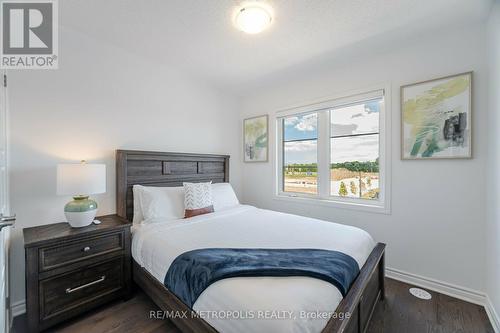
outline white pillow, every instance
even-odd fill
[[[163,218],[165,217],[170,218],[175,217],[175,220],[184,216],[184,187],[150,187],[139,185],[134,185],[133,188],[134,213],[133,218],[133,224],[141,224],[145,219],[149,221],[156,217]],[[214,211],[218,211],[230,208],[239,205],[239,201],[230,183],[216,183],[212,185],[212,198]],[[174,202],[174,214],[168,212],[172,206],[172,202]],[[160,197],[152,203],[152,198],[156,194]],[[163,205],[162,198],[167,201],[164,207],[155,207]],[[149,211],[145,215],[143,212],[143,205]],[[147,192],[146,197],[143,201],[142,197],[145,189]]]
[[[140,197],[142,196],[142,188],[145,186],[138,185],[134,185],[133,188],[133,224],[141,224],[144,219],[142,212],[141,201]]]
[[[214,211],[218,211],[229,208],[239,205],[238,199],[230,183],[216,183],[212,185],[212,192]]]
[[[184,214],[184,192],[183,187],[149,187],[138,185],[134,185],[134,190],[137,186],[136,192],[140,193],[139,198],[141,210],[143,217],[143,223],[150,223],[153,219],[172,220],[183,218]]]

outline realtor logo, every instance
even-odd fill
[[[1,28],[1,57],[0,68],[5,69],[57,69],[58,64],[57,31],[57,0],[27,0],[23,1],[7,0],[2,0],[0,15],[2,21]]]

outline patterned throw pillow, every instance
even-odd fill
[[[184,203],[185,205],[185,218],[187,218],[195,216],[213,212],[212,186],[211,181],[207,183],[183,183],[185,195]]]

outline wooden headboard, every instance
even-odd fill
[[[133,199],[132,186],[136,184],[148,186],[161,186],[165,187],[182,186],[183,182],[206,182],[211,181],[215,183],[225,182],[229,182],[229,155],[223,155],[178,153],[124,150],[116,150],[116,180],[117,214],[121,217],[125,218],[131,221],[133,217]]]

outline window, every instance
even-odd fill
[[[283,197],[293,197],[315,199],[323,202],[380,208],[386,210],[387,206],[385,201],[387,197],[385,181],[385,133],[385,120],[384,90],[372,92],[325,102],[310,106],[298,108],[278,114],[277,122],[278,136],[278,196]]]
[[[335,196],[360,198],[367,199],[377,199],[379,195],[379,124],[380,106],[384,99],[380,98],[370,101],[362,102],[330,110],[330,159],[331,163],[330,170],[330,195]]]
[[[283,119],[283,124],[284,128],[283,133],[283,149],[284,153],[283,166],[283,177],[284,175],[283,188],[283,192],[291,192],[313,194],[317,194],[317,141],[318,137],[317,128],[317,113],[311,113],[309,114],[287,117]]]

